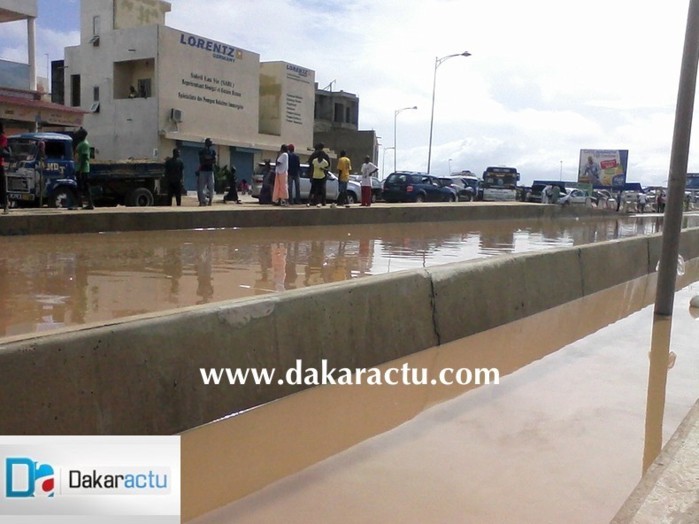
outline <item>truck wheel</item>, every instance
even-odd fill
[[[126,195],[126,205],[132,207],[147,207],[152,206],[154,202],[154,198],[152,193],[146,188],[136,188]]]
[[[49,202],[49,207],[56,208],[69,208],[76,207],[78,200],[75,192],[71,188],[65,187],[59,187],[50,195]]]

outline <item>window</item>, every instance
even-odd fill
[[[346,107],[345,110],[345,122],[350,123],[351,121],[351,109],[350,107]]]
[[[93,16],[92,23],[92,32],[93,36],[97,36],[100,35],[100,17],[98,16]]]
[[[56,141],[45,141],[45,153],[47,158],[54,159],[63,159],[65,156],[65,143]]]
[[[81,104],[81,87],[80,74],[71,75],[71,106],[75,107],[79,107]]]
[[[139,97],[147,98],[152,96],[151,89],[151,78],[145,79],[139,79],[138,82],[138,87],[137,85]]]
[[[98,102],[100,99],[100,93],[99,86],[94,86],[93,89],[93,102]]]
[[[342,104],[338,103],[334,103],[334,116],[333,121],[338,122],[342,122],[343,120],[343,108]]]

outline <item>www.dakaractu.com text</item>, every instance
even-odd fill
[[[247,384],[262,385],[300,385],[307,386],[330,385],[476,385],[499,384],[499,370],[495,368],[456,368],[446,367],[436,371],[419,367],[411,367],[407,362],[400,366],[383,368],[379,367],[361,368],[331,367],[326,360],[322,360],[320,367],[304,367],[302,360],[296,359],[295,366],[280,372],[275,368],[198,368],[204,385],[243,385]]]

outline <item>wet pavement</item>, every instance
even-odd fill
[[[345,226],[200,230],[21,236],[0,238],[0,337],[27,334],[213,302],[240,298],[395,271],[491,256],[582,244],[630,236],[652,234],[661,231],[662,216],[584,219],[390,224],[379,226]],[[689,225],[698,224],[699,217],[690,217]]]
[[[654,275],[410,357],[412,363],[433,366],[499,367],[501,382],[469,390],[426,386],[388,387],[391,392],[344,386],[321,387],[277,401],[268,409],[283,412],[285,421],[296,421],[277,437],[279,461],[295,459],[287,448],[303,454],[318,445],[313,439],[342,439],[347,433],[400,412],[412,412],[405,406],[412,402],[420,413],[397,427],[193,522],[204,524],[231,522],[244,523],[398,522],[409,523],[465,522],[492,523],[609,523],[641,478],[644,449],[644,427],[648,378]],[[693,261],[675,298],[663,441],[667,440],[699,396],[699,354],[696,350],[699,312],[687,308],[691,297],[699,294],[699,269]],[[255,447],[255,457],[265,456],[258,436],[264,408],[237,416],[237,447],[241,455],[241,472],[230,474],[242,483],[255,469],[254,461],[246,458]],[[336,420],[336,426],[328,430],[326,420]]]

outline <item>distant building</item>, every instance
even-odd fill
[[[357,95],[342,91],[336,92],[323,89],[316,89],[315,95],[314,128],[314,143],[322,143],[328,148],[339,154],[340,150],[345,150],[351,162],[354,171],[358,173],[365,156],[370,156],[373,162],[377,164],[378,156],[378,143],[375,131],[371,130],[362,131],[358,129],[359,101]]]
[[[260,54],[165,26],[165,16],[171,9],[170,3],[162,0],[92,0],[81,2],[81,40],[78,46],[66,48],[64,68],[64,100],[67,105],[89,111],[84,124],[99,159],[150,158],[166,158],[175,146],[180,148],[185,165],[185,186],[194,190],[199,151],[205,138],[210,137],[218,150],[219,165],[236,165],[239,179],[250,179],[255,165],[266,158],[275,158],[281,143],[293,143],[300,154],[310,150],[313,143],[313,104],[315,92],[315,72],[309,69],[284,62],[260,63]]]
[[[26,21],[28,54],[27,63],[22,63],[0,60],[0,118],[3,122],[7,133],[41,130],[58,130],[67,127],[78,127],[82,124],[83,112],[78,109],[73,109],[49,102],[44,96],[48,88],[47,79],[38,79],[36,73],[35,31],[37,12],[37,0],[0,0],[0,24],[8,22]]]

